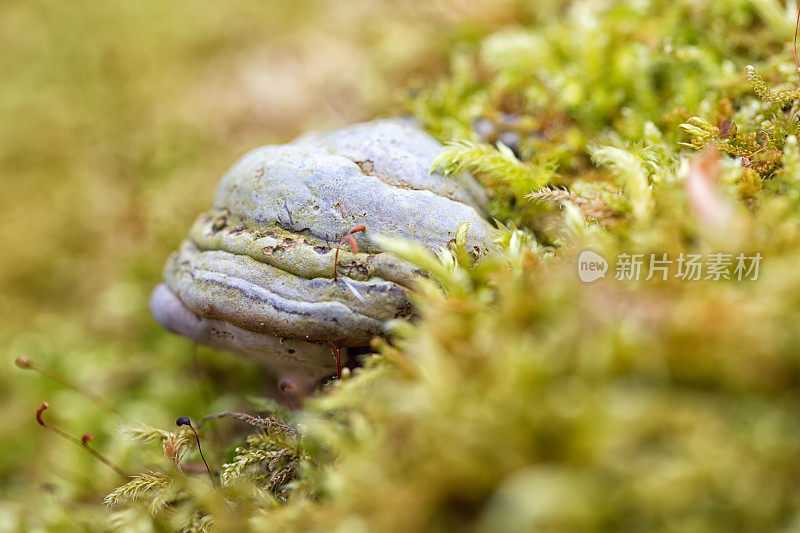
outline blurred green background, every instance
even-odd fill
[[[34,411],[43,400],[51,404],[45,418],[72,435],[95,434],[95,446],[125,466],[128,447],[117,434],[121,419],[98,408],[91,401],[57,382],[15,367],[14,358],[27,357],[38,366],[104,398],[128,419],[167,428],[178,415],[196,416],[243,404],[247,395],[262,392],[262,371],[243,359],[192,345],[161,330],[150,317],[146,303],[167,255],[179,243],[197,213],[209,204],[217,178],[245,151],[265,143],[282,142],[308,129],[327,128],[396,112],[405,87],[440,74],[453,47],[476,40],[493,29],[524,20],[536,6],[523,7],[516,2],[413,1],[262,2],[257,0],[134,2],[29,0],[3,2],[0,21],[0,168],[4,225],[0,240],[0,362],[0,530],[75,527],[71,514],[82,501],[88,514],[117,480],[108,468],[34,424]]]

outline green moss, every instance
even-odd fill
[[[301,435],[233,430],[229,423],[204,427],[212,465],[222,465],[227,487],[215,493],[204,473],[186,474],[160,448],[116,442],[116,417],[87,426],[87,411],[69,391],[36,383],[4,392],[12,428],[28,427],[0,465],[8,502],[0,510],[22,526],[103,528],[103,524],[150,528],[331,531],[530,530],[744,531],[793,529],[798,521],[800,366],[800,285],[795,269],[800,256],[800,158],[795,98],[799,81],[790,53],[793,17],[775,0],[722,2],[564,2],[513,13],[520,22],[485,34],[464,21],[461,33],[440,42],[455,50],[448,75],[420,81],[406,106],[430,132],[451,146],[437,165],[444,170],[470,169],[492,193],[491,215],[499,219],[498,252],[476,264],[458,243],[435,256],[401,242],[385,241],[383,247],[433,273],[415,289],[420,320],[392,324],[393,342],[377,341],[363,368],[332,384],[294,417],[270,404],[254,405],[297,429]],[[32,333],[3,335],[11,355],[25,354],[84,387],[94,387],[128,417],[166,428],[177,415],[195,416],[243,405],[246,392],[260,389],[256,372],[239,360],[203,350],[198,359],[147,321],[144,296],[162,261],[146,255],[118,263],[128,279],[106,290],[109,329],[99,335],[56,314]],[[610,259],[621,253],[662,254],[760,253],[763,258],[758,281],[578,281],[577,256],[586,247]],[[92,430],[99,448],[140,476],[117,496],[137,496],[111,511],[98,503],[117,481],[79,449],[64,448],[34,431],[33,410],[43,398],[51,401],[51,417],[72,434]],[[198,172],[192,157],[227,146],[223,137],[203,141],[166,143],[171,155],[146,158],[160,172]],[[716,215],[706,216],[686,182],[698,178],[709,187]],[[31,503],[28,478],[53,484],[52,492]],[[198,364],[215,378],[197,383],[188,369]],[[87,240],[97,215],[74,221]],[[64,266],[55,285],[65,285],[76,274]],[[82,254],[78,238],[58,250]],[[109,348],[128,354],[123,371]],[[476,131],[480,119],[492,124],[489,136]],[[158,228],[176,240],[185,228]],[[20,381],[9,371],[0,369],[4,384]],[[196,464],[200,456],[186,455],[182,464]],[[47,289],[32,282],[30,291],[42,295]],[[716,147],[721,156],[696,151]],[[133,122],[137,113],[116,111]],[[146,188],[154,198],[164,190]]]

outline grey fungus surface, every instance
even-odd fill
[[[328,346],[304,341],[263,334],[243,329],[221,320],[204,317],[191,312],[165,284],[161,282],[151,294],[151,307],[156,318],[163,327],[171,332],[179,334],[199,343],[244,354],[271,366],[281,363],[315,371],[321,368],[334,368]]]
[[[252,151],[239,160],[221,179],[214,201],[214,210],[228,210],[233,217],[251,221],[256,228],[278,226],[295,233],[303,233],[334,244],[355,225],[365,224],[368,234],[356,236],[359,245],[365,252],[374,253],[380,250],[367,238],[370,233],[411,240],[433,250],[453,239],[459,223],[469,223],[467,246],[481,254],[487,250],[491,228],[481,215],[486,200],[475,181],[466,175],[455,178],[429,172],[430,166],[443,148],[435,140],[405,120],[382,120],[353,126],[322,136],[307,136],[286,145],[262,147]],[[337,152],[335,138],[347,139],[343,155]],[[361,139],[362,152],[351,149]]]
[[[376,234],[413,241],[433,252],[452,241],[460,224],[468,223],[467,250],[478,256],[490,250],[492,229],[482,215],[487,201],[484,190],[468,175],[447,178],[428,169],[443,147],[408,120],[394,119],[359,124],[325,134],[308,134],[289,144],[257,148],[244,156],[222,177],[211,209],[198,217],[181,247],[171,255],[164,269],[164,282],[150,299],[154,314],[164,327],[200,342],[254,356],[290,359],[299,364],[309,364],[298,351],[305,349],[322,369],[329,372],[331,361],[320,361],[320,349],[328,346],[366,346],[374,335],[380,335],[387,320],[412,316],[408,291],[421,271],[379,248],[369,237]],[[355,235],[359,250],[353,254],[346,245],[341,251],[337,267],[339,281],[333,280],[335,246],[350,229],[362,223],[368,231]],[[290,355],[283,342],[300,342]]]
[[[382,323],[393,318],[408,316],[410,310],[406,287],[377,278],[366,281],[350,281],[350,285],[359,293],[361,299],[344,283],[336,283],[326,278],[306,279],[257,261],[250,257],[219,250],[201,251],[190,242],[185,242],[178,253],[168,262],[165,274],[166,283],[188,307],[204,317],[220,319],[248,330],[286,337],[347,346],[358,346],[368,344],[370,338],[381,331]]]

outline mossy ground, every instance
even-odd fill
[[[294,530],[612,530],[673,531],[790,530],[798,524],[800,463],[800,277],[800,154],[794,97],[773,92],[800,86],[790,53],[795,11],[774,0],[484,3],[441,2],[420,10],[403,3],[294,3],[285,7],[238,0],[224,3],[65,3],[36,1],[7,5],[3,18],[0,95],[5,227],[0,265],[3,359],[1,368],[0,529],[23,530],[220,528]],[[364,369],[329,388],[296,417],[274,413],[300,428],[302,438],[273,428],[260,435],[227,420],[206,424],[202,436],[212,465],[227,463],[225,491],[215,493],[202,473],[183,475],[175,464],[199,462],[190,433],[162,434],[146,428],[120,433],[120,418],[66,387],[13,365],[17,356],[101,396],[128,421],[171,430],[176,417],[263,408],[263,377],[256,366],[231,355],[194,347],[160,330],[147,313],[147,298],[165,259],[209,201],[214,183],[228,165],[251,146],[285,140],[308,128],[341,124],[406,109],[442,141],[456,141],[437,165],[445,171],[471,169],[493,194],[492,214],[502,222],[502,253],[475,266],[458,249],[435,258],[398,243],[385,243],[435,273],[419,290],[420,322],[396,325],[395,345],[380,344]],[[587,246],[610,258],[620,253],[761,253],[763,261],[758,281],[578,282],[575,257]],[[50,403],[44,419],[73,435],[94,434],[92,446],[138,477],[138,486],[116,491],[117,508],[101,503],[121,482],[111,469],[35,424],[34,411],[43,400]],[[703,201],[687,193],[686,181],[699,178],[713,193]],[[711,144],[724,153],[698,160],[697,148]]]

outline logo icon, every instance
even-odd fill
[[[604,277],[608,269],[608,263],[605,258],[597,253],[590,250],[584,250],[580,255],[578,259],[578,274],[581,281],[588,283]]]

